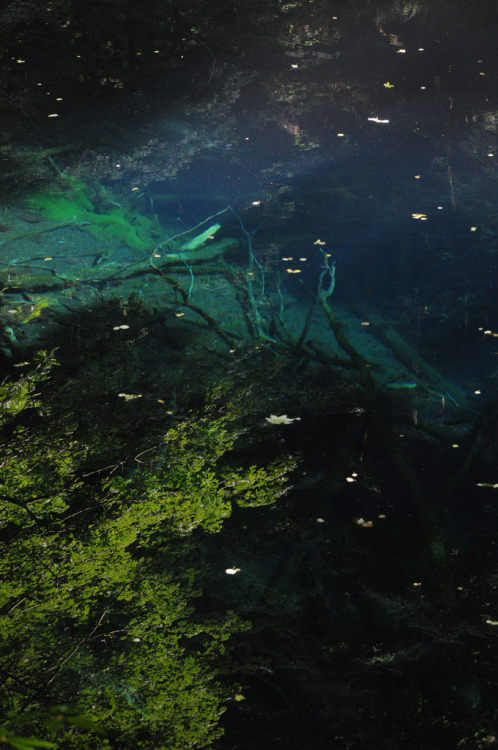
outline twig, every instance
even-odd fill
[[[258,335],[263,339],[277,344],[276,340],[269,335],[265,329],[264,322],[255,297],[253,279],[255,265],[259,268],[261,275],[261,296],[264,296],[265,290],[265,282],[264,271],[260,263],[254,253],[252,239],[254,235],[259,228],[259,226],[250,232],[246,228],[240,216],[229,206],[228,208],[238,221],[240,229],[246,238],[249,253],[248,264],[248,268],[246,276],[247,282],[247,293],[252,310],[255,325]]]
[[[215,71],[216,63],[216,59],[212,51],[204,41],[191,33],[184,30],[183,33],[202,45],[208,52],[211,56],[213,61],[210,74],[208,80],[207,85],[209,86],[213,77]]]
[[[204,219],[193,227],[189,228],[189,229],[182,232],[176,234],[166,239],[156,246],[152,253],[155,253],[162,248],[167,244],[179,238],[189,234],[193,232],[197,229],[213,219],[229,210],[228,208],[225,208]]]
[[[15,240],[19,239],[23,239],[29,237],[38,235],[42,233],[50,232],[74,224],[80,220],[75,218],[68,221],[51,225],[47,227],[43,227],[39,229],[31,231],[19,233],[15,235],[10,236],[0,242],[0,246],[5,245]],[[16,265],[13,262],[12,265]]]
[[[58,663],[56,667],[52,668],[56,670],[55,674],[54,674],[46,684],[46,687],[49,687],[60,671],[62,667],[76,652],[80,647],[84,643],[91,638],[91,637],[100,625],[110,607],[106,607],[103,612],[98,621],[92,630],[85,636],[81,639],[77,643],[69,653]]]
[[[201,308],[190,303],[189,298],[189,294],[175,280],[168,276],[159,268],[154,265],[151,258],[150,261],[150,266],[155,271],[164,279],[181,295],[184,306],[201,316],[206,322],[224,342],[231,349],[233,349],[235,345],[228,335],[224,333],[224,332],[213,318]]]

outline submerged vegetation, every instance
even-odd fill
[[[97,182],[93,186],[80,179],[68,175],[61,177],[59,184],[51,189],[46,189],[27,198],[27,203],[30,208],[40,213],[44,218],[61,223],[76,223],[104,243],[108,240],[119,243],[136,250],[150,250],[160,235],[160,227],[153,219],[123,207],[101,186]]]

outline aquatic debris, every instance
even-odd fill
[[[174,263],[178,261],[183,263],[188,262],[188,263],[200,261],[210,260],[222,254],[226,251],[238,246],[238,241],[227,237],[218,242],[201,245],[196,250],[188,249],[184,246],[176,252],[168,253],[164,255],[159,255],[156,250],[151,257],[162,257],[162,264]],[[149,259],[149,265],[157,268]]]
[[[276,425],[285,424],[291,424],[295,421],[299,421],[300,417],[293,418],[289,418],[286,414],[278,416],[271,413],[270,417],[265,417],[266,421],[270,424],[278,424]]]
[[[221,227],[221,224],[216,223],[200,234],[181,246],[180,250],[184,251],[187,250],[192,251],[205,244],[207,240],[212,238]]]
[[[227,568],[224,572],[228,575],[234,575],[238,573],[242,569],[233,567],[234,568]]]
[[[369,520],[367,521],[363,518],[361,517],[354,520],[355,524],[364,528],[370,528],[374,526],[373,521]]]

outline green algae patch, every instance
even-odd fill
[[[58,222],[74,222],[98,239],[126,246],[132,249],[145,251],[151,250],[161,233],[156,221],[131,210],[115,201],[101,185],[92,185],[74,177],[65,177],[61,182],[47,190],[41,191],[27,198],[29,208],[41,214],[44,218]]]

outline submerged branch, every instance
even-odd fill
[[[189,300],[189,293],[183,289],[177,281],[168,276],[158,267],[155,266],[150,259],[150,267],[164,279],[173,289],[179,293],[183,300],[182,305],[193,311],[205,320],[208,325],[225,344],[232,350],[235,346],[234,341],[225,333],[214,319],[200,307],[191,303]]]

